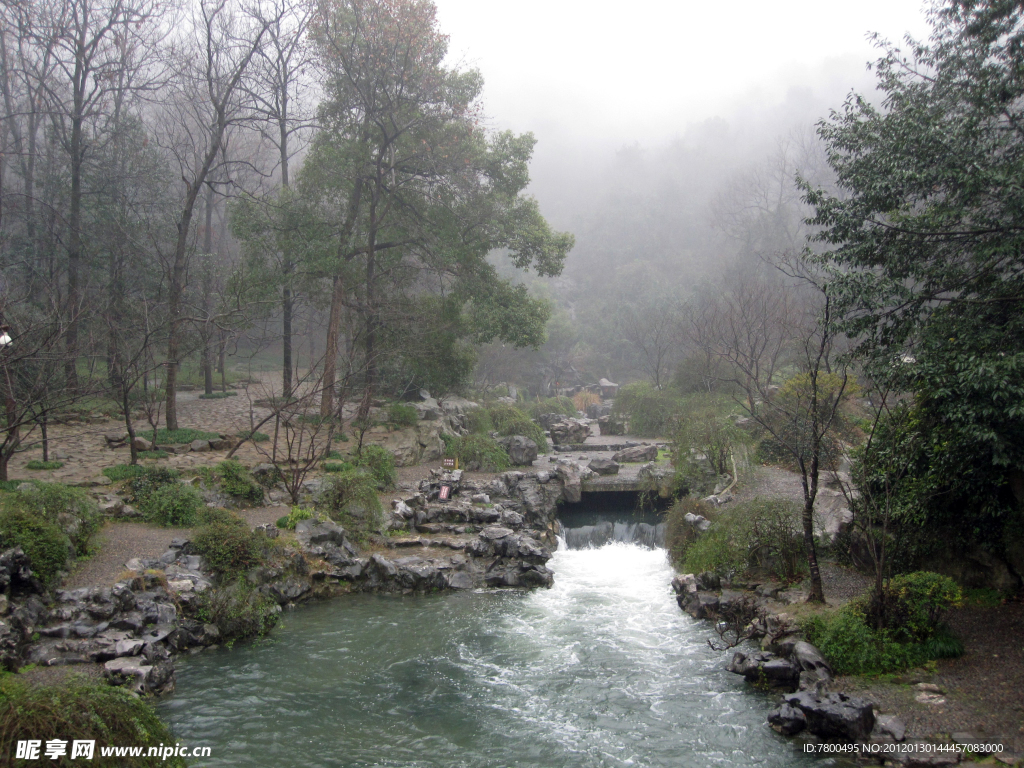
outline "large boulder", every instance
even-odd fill
[[[527,437],[519,435],[498,438],[497,441],[506,451],[513,466],[531,466],[533,462],[538,457],[538,446],[534,441]]]
[[[792,691],[799,685],[800,669],[791,659],[782,658],[766,652],[756,652],[752,653],[736,652],[728,667],[728,671],[742,675],[748,683],[760,688],[767,689]]]
[[[572,503],[577,503],[581,501],[582,487],[582,479],[579,466],[573,462],[560,462],[556,467],[556,472],[563,485],[563,494],[567,502]]]
[[[625,434],[625,423],[617,419],[612,415],[608,414],[599,417],[597,421],[601,436],[621,436]]]
[[[609,459],[601,458],[597,458],[590,461],[588,468],[599,475],[613,475],[618,474],[620,466],[616,461]]]
[[[824,739],[837,739],[854,742],[866,740],[871,734],[875,721],[872,702],[866,699],[851,697],[843,693],[830,693],[824,696],[820,696],[813,692],[805,691],[788,695],[784,698],[785,704],[801,711],[805,719],[807,730],[814,735]]]
[[[650,462],[656,460],[658,455],[658,447],[655,445],[639,445],[627,448],[617,452],[613,455],[612,459],[617,462],[624,463]]]
[[[585,421],[560,414],[544,414],[539,417],[538,421],[549,431],[552,443],[558,445],[581,444],[591,433],[590,427]]]

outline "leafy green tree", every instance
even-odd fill
[[[364,406],[380,382],[381,362],[389,351],[382,347],[394,319],[416,320],[390,310],[406,296],[431,294],[462,298],[475,342],[498,338],[518,346],[541,344],[548,311],[522,289],[501,280],[485,257],[494,250],[507,249],[516,268],[534,268],[542,275],[558,275],[573,237],[551,231],[533,199],[523,195],[534,141],[532,135],[488,134],[479,126],[481,78],[477,71],[462,72],[443,66],[448,40],[437,30],[435,5],[427,0],[324,0],[316,5],[309,28],[324,79],[326,99],[321,107],[321,126],[305,163],[298,186],[310,206],[332,225],[321,229],[320,265],[333,284],[322,412],[329,409],[338,334],[343,305],[356,312],[364,361]]]
[[[1013,506],[1009,490],[1018,487],[1017,502],[1024,500],[1024,389],[1020,385],[1024,356],[1024,271],[1022,267],[1024,190],[1018,182],[1024,151],[1024,6],[1000,1],[951,0],[929,12],[932,32],[929,42],[908,41],[908,53],[882,42],[884,55],[875,65],[883,101],[879,107],[854,94],[818,128],[840,189],[835,195],[804,186],[824,250],[818,259],[832,271],[829,288],[843,321],[839,326],[858,342],[856,349],[871,376],[886,389],[916,393],[919,410],[914,419],[922,447],[912,472],[920,522],[950,503],[970,502],[962,529],[980,541],[998,539],[983,521],[1002,516]]]

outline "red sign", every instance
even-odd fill
[[[440,487],[439,496],[439,500],[448,500],[451,492],[451,487],[447,485],[443,485]]]

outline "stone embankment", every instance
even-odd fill
[[[672,582],[680,608],[696,619],[712,621],[723,639],[722,645],[735,646],[745,641],[746,650],[735,650],[726,668],[759,690],[782,693],[780,705],[768,715],[768,724],[780,734],[848,745],[849,754],[880,763],[911,767],[955,765],[968,757],[967,747],[984,748],[980,743],[908,738],[906,726],[896,715],[880,713],[877,704],[867,697],[852,696],[834,690],[833,671],[818,649],[806,641],[793,617],[786,612],[787,606],[806,600],[806,592],[786,589],[775,583],[724,583],[712,573],[678,575]],[[925,692],[935,687],[920,683],[917,688]],[[760,650],[749,649],[755,642]]]
[[[0,666],[13,671],[25,665],[102,665],[103,675],[140,693],[160,694],[174,689],[174,655],[220,644],[244,632],[238,629],[255,597],[279,610],[305,601],[358,591],[408,592],[489,587],[550,587],[554,578],[546,565],[555,542],[557,505],[564,499],[579,500],[586,469],[562,458],[550,469],[526,472],[511,471],[485,482],[466,479],[461,471],[437,472],[394,500],[386,522],[387,536],[373,536],[367,547],[357,547],[343,527],[327,520],[310,519],[297,523],[294,541],[273,548],[272,560],[230,583],[211,569],[187,538],[175,539],[161,556],[128,559],[122,579],[110,586],[48,592],[33,575],[28,557],[18,548],[0,553]],[[275,526],[263,525],[255,529],[269,539],[280,539],[282,533]]]

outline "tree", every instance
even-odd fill
[[[1019,383],[1024,364],[1024,229],[1020,222],[1024,190],[1018,183],[1024,146],[1024,8],[1017,2],[954,0],[929,12],[932,34],[927,43],[907,39],[908,54],[882,41],[883,56],[875,64],[883,100],[879,107],[854,94],[818,128],[840,189],[835,195],[804,185],[824,249],[818,260],[830,271],[829,292],[834,298],[841,329],[856,340],[856,352],[881,388],[915,393],[920,451],[906,487],[920,489],[918,521],[949,519],[944,509],[966,517],[970,524],[960,526],[962,551],[976,542],[998,548],[1000,524],[1024,498],[1024,390]]]
[[[201,2],[195,7],[193,24],[178,54],[177,71],[172,83],[167,115],[170,129],[166,142],[179,168],[184,188],[175,220],[176,235],[172,251],[167,257],[169,330],[167,337],[166,383],[166,421],[168,430],[177,429],[176,394],[177,371],[182,351],[182,336],[186,319],[184,299],[188,267],[192,251],[192,220],[201,193],[222,154],[226,134],[230,126],[248,119],[250,107],[241,85],[270,22],[242,13],[233,13],[228,0],[211,2]]]
[[[330,414],[340,324],[344,306],[355,311],[363,354],[363,414],[380,382],[385,339],[400,336],[396,321],[413,319],[400,310],[415,293],[457,297],[471,321],[473,341],[484,342],[498,338],[518,346],[540,344],[547,314],[525,289],[500,278],[485,257],[498,248],[508,249],[514,266],[547,275],[558,274],[573,241],[570,235],[551,232],[535,201],[521,194],[529,179],[527,169],[535,139],[506,132],[489,136],[479,125],[481,78],[476,71],[460,72],[443,66],[448,40],[437,30],[435,5],[427,0],[324,0],[317,5],[309,26],[325,81],[326,100],[321,108],[321,126],[303,168],[300,186],[310,206],[322,212],[321,219],[331,223],[320,251],[320,269],[333,282],[321,414]]]

